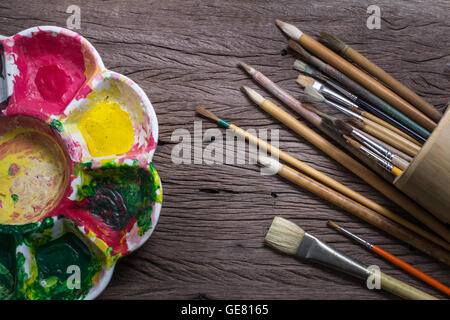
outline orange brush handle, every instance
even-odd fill
[[[373,244],[372,250],[387,260],[393,263],[404,270],[425,282],[442,292],[450,296],[450,289],[446,286],[417,269],[400,259],[396,257],[382,249],[374,245]]]

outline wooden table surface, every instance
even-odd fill
[[[160,220],[150,240],[138,251],[119,261],[111,282],[100,298],[105,299],[394,299],[390,293],[370,291],[353,278],[279,254],[263,244],[263,238],[274,216],[279,215],[293,220],[309,232],[368,265],[377,265],[385,272],[440,298],[444,296],[340,235],[326,226],[326,221],[332,219],[370,241],[374,242],[446,284],[450,283],[449,268],[313,195],[274,176],[261,176],[258,167],[253,164],[173,164],[171,157],[172,148],[178,143],[170,138],[175,129],[185,128],[193,135],[195,121],[201,120],[194,112],[196,106],[202,105],[245,129],[279,129],[280,147],[307,163],[383,205],[402,213],[400,209],[361,180],[253,105],[239,90],[241,85],[248,85],[267,96],[237,65],[239,59],[253,65],[301,100],[306,100],[294,80],[298,73],[292,69],[293,55],[285,53],[286,39],[274,24],[276,18],[295,24],[306,33],[316,37],[321,30],[327,30],[339,36],[442,110],[449,100],[450,76],[450,48],[448,44],[450,31],[450,1],[375,1],[381,10],[381,30],[371,30],[366,27],[367,7],[374,1],[183,1],[75,1],[59,0],[33,1],[3,0],[0,4],[0,34],[10,35],[32,26],[47,25],[66,26],[68,5],[77,4],[81,7],[81,29],[77,31],[94,45],[102,57],[107,68],[126,75],[138,83],[148,95],[158,116],[160,136],[154,163],[163,181],[164,197]],[[217,127],[204,119],[203,130]]]

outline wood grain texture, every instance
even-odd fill
[[[163,182],[164,198],[160,221],[150,240],[138,251],[119,261],[111,283],[100,298],[109,299],[391,299],[396,297],[388,293],[370,291],[357,281],[319,266],[313,266],[279,254],[263,245],[263,238],[274,216],[279,215],[294,221],[307,231],[330,243],[343,252],[369,265],[376,264],[386,273],[441,298],[446,298],[387,262],[349,241],[326,226],[326,220],[332,219],[447,285],[450,281],[449,269],[444,265],[398,241],[312,195],[276,177],[262,177],[254,164],[235,165],[219,164],[174,165],[171,160],[171,151],[176,142],[171,141],[172,131],[182,127],[193,133],[196,106],[202,105],[244,129],[279,129],[280,148],[394,211],[404,212],[345,169],[261,111],[238,90],[243,83],[261,91],[236,65],[239,59],[253,65],[295,96],[305,100],[295,81],[298,73],[292,69],[293,57],[285,53],[286,39],[273,23],[278,18],[296,25],[312,37],[325,30],[335,34],[442,110],[449,99],[450,77],[450,49],[448,45],[450,3],[446,1],[378,1],[382,19],[380,30],[369,30],[366,25],[368,1],[349,0],[343,1],[182,1],[111,0],[111,1],[81,1],[81,30],[76,30],[95,46],[109,69],[125,74],[141,85],[154,105],[160,124],[160,139],[154,162]],[[5,0],[0,3],[0,34],[9,35],[36,25],[66,25],[67,8],[73,1],[48,0],[42,1]],[[203,130],[216,126],[203,120]],[[334,114],[330,108],[319,106]]]

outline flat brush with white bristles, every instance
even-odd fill
[[[280,217],[275,217],[265,238],[265,242],[271,247],[286,254],[292,255],[324,265],[367,281],[368,277],[377,277],[376,273],[359,262],[348,257],[305,231],[297,225],[290,221]],[[381,288],[405,299],[424,300],[436,300],[436,298],[420,290],[408,285],[401,281],[380,272],[379,277]]]

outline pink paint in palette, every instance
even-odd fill
[[[0,245],[0,268],[8,271],[9,276],[0,279],[0,298],[33,299],[94,299],[108,284],[117,259],[137,249],[150,237],[158,221],[162,200],[161,182],[152,162],[158,135],[158,123],[153,107],[142,89],[129,78],[106,69],[98,53],[88,41],[72,31],[56,27],[39,27],[26,30],[1,41],[4,49],[7,103],[0,113],[0,242],[11,245]],[[89,270],[81,281],[83,285],[79,291],[59,289],[65,285],[65,275],[60,273],[61,268],[53,270],[51,266],[76,262]],[[16,257],[16,263],[12,264],[1,257]]]

